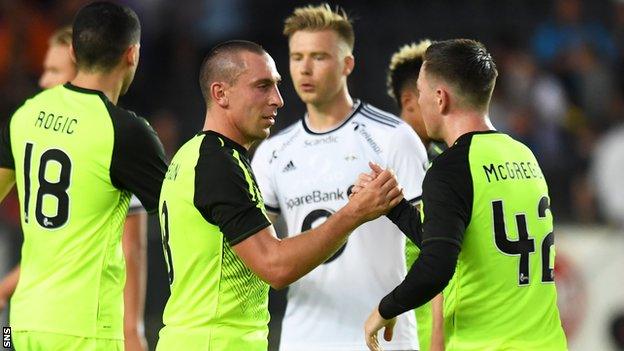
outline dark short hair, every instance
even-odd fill
[[[424,59],[424,53],[431,43],[427,38],[417,43],[412,43],[404,45],[396,52],[392,55],[388,69],[387,82],[388,94],[397,101],[398,108],[402,110],[401,95],[406,88],[411,87],[415,89],[420,69]]]
[[[250,52],[262,55],[267,53],[263,47],[251,41],[239,40],[233,40],[220,43],[213,47],[205,57],[201,66],[199,78],[199,82],[203,97],[208,107],[210,104],[210,85],[216,81],[225,81],[232,85],[246,67],[244,62],[240,59],[239,54],[242,52]]]
[[[487,108],[489,103],[498,73],[495,62],[484,46],[478,41],[467,39],[454,39],[434,43],[425,51],[425,69],[427,74],[441,79],[452,85],[457,89],[457,93],[463,97],[467,103],[476,108]]]
[[[74,19],[73,26],[73,38],[72,42],[76,58],[78,69],[93,71],[109,71],[119,63],[124,52],[131,45],[139,43],[141,29],[138,17],[134,11],[128,7],[104,1],[97,1],[89,4],[81,8]]]

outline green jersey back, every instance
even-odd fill
[[[556,303],[557,296],[554,281],[554,246],[553,219],[549,207],[548,188],[537,161],[529,148],[504,134],[490,132],[465,134],[448,150],[433,162],[431,178],[449,187],[459,196],[447,203],[457,207],[457,213],[466,213],[464,238],[457,238],[461,243],[461,250],[453,281],[445,291],[445,327],[448,339],[448,350],[563,350],[567,348]]]
[[[11,118],[0,139],[0,167],[14,169],[21,212],[21,222],[24,235],[19,283],[11,302],[10,322],[14,330],[46,332],[96,338],[123,339],[123,291],[125,280],[125,268],[120,239],[131,193],[136,194],[148,211],[156,209],[159,191],[166,168],[162,146],[145,120],[111,103],[103,93],[66,84],[42,92],[24,103]]]
[[[271,224],[264,211],[264,205],[249,163],[246,149],[216,132],[209,131],[197,135],[183,146],[176,154],[171,163],[163,184],[160,199],[160,217],[165,257],[168,264],[171,287],[171,295],[166,305],[163,318],[165,326],[161,331],[157,350],[266,350],[268,330],[268,285],[257,277],[234,252],[232,247]]]

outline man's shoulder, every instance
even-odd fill
[[[278,145],[285,142],[294,136],[299,134],[301,131],[301,120],[297,120],[297,121],[291,124],[268,138],[265,142],[269,144]]]
[[[363,124],[365,126],[370,129],[373,128],[382,132],[390,133],[395,132],[397,128],[401,129],[405,128],[409,128],[409,126],[397,116],[389,112],[385,111],[365,102],[361,102],[354,119],[354,122]]]
[[[294,123],[283,129],[274,135],[271,136],[267,139],[261,142],[256,151],[255,155],[272,154],[272,153],[281,152],[293,144],[293,142],[302,132],[301,123],[300,119]]]

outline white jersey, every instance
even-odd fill
[[[394,169],[407,200],[418,201],[421,195],[421,186],[428,162],[425,148],[416,134],[408,125],[396,117],[357,100],[352,112],[341,125],[328,132],[316,133],[310,130],[304,118],[259,146],[252,163],[253,169],[268,211],[281,214],[286,222],[289,236],[317,226],[348,202],[347,190],[362,172],[370,172],[368,162],[373,161],[385,168]],[[405,255],[405,236],[385,216],[357,228],[351,235],[345,246],[326,262],[289,287],[286,310],[282,325],[280,350],[367,350],[364,340],[363,325],[370,312],[376,307],[381,299],[403,280],[406,274]],[[414,314],[410,312],[399,316],[392,343],[381,342],[385,349],[411,350],[418,348]]]

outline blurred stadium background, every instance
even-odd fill
[[[490,114],[495,126],[529,145],[537,156],[549,182],[557,237],[557,278],[561,310],[571,350],[620,350],[624,346],[624,203],[624,1],[594,0],[563,0],[379,1],[352,1],[329,2],[344,7],[355,21],[356,41],[355,49],[356,67],[349,84],[352,95],[387,110],[397,112],[392,100],[386,95],[385,76],[390,56],[401,45],[424,38],[439,39],[466,37],[481,40],[493,54],[500,73]],[[258,42],[272,54],[284,79],[281,89],[286,105],[280,112],[274,132],[299,119],[304,109],[289,81],[287,43],[281,33],[283,20],[293,9],[309,2],[266,0],[125,0],[139,15],[143,25],[141,59],[135,82],[120,104],[146,117],[157,131],[169,155],[201,127],[205,111],[196,78],[201,60],[211,46],[222,40],[240,38]],[[37,83],[49,35],[58,27],[70,23],[74,14],[87,0],[0,0],[0,122],[4,123],[21,102],[38,91]],[[147,335],[152,349],[161,323],[161,312],[168,294],[168,288],[156,218],[151,218],[149,233],[149,268],[146,314]],[[21,237],[17,205],[14,195],[3,203],[0,212],[0,273],[5,272],[18,261]],[[0,315],[0,324],[6,325],[6,312]]]

